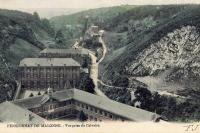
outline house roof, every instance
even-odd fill
[[[18,66],[39,66],[37,65],[44,66],[53,66],[51,65],[56,66],[80,66],[80,64],[76,61],[71,58],[24,58],[24,59],[20,61],[20,65]]]
[[[76,89],[69,89],[67,90],[59,91],[52,94],[52,98],[57,100],[60,101],[64,101],[72,99],[76,100],[81,102],[95,107],[112,113],[134,121],[153,121],[160,116],[154,113],[144,110],[134,107],[124,104],[99,96],[80,90]],[[47,101],[48,101],[49,97],[46,95],[42,95],[44,96],[38,96],[36,97],[19,100],[14,101],[13,103],[22,107],[27,108],[31,108],[40,106]]]
[[[43,50],[39,53],[41,54],[46,53],[52,53],[56,54],[54,53],[65,54],[79,54],[88,55],[89,53],[87,50],[81,49],[69,48],[71,49],[59,49],[47,48]]]
[[[6,101],[6,102],[0,104],[0,121],[3,122],[10,122],[19,123],[28,124],[33,123],[31,124],[38,123],[36,124],[44,123],[44,121],[46,120],[41,117],[37,115],[26,109],[16,105],[11,102]]]

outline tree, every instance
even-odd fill
[[[94,93],[95,91],[94,90],[95,86],[93,80],[87,75],[82,75],[81,77],[80,84],[79,88],[82,90],[86,91],[90,93]]]
[[[129,79],[127,77],[123,76],[117,76],[117,77],[114,81],[113,85],[115,86],[128,87],[129,83]]]
[[[83,26],[82,30],[81,31],[83,39],[84,40],[85,39],[84,36],[88,28],[89,16],[83,16],[85,17],[81,17],[79,21],[80,21],[80,22]]]
[[[177,111],[175,110],[177,110],[176,106],[177,108],[176,101],[174,98],[170,97],[169,96],[167,103],[167,115],[165,115],[169,118],[173,118],[177,113]]]
[[[34,96],[32,92],[29,96],[29,97],[33,97]]]
[[[85,59],[84,58],[83,63],[82,67],[84,68],[87,68],[88,67],[88,63],[87,59]]]
[[[162,105],[162,103],[163,101],[165,102],[167,101],[164,101],[165,100],[161,101],[161,96],[157,93],[159,92],[155,92],[153,95],[152,107],[152,111],[161,113],[159,110],[159,109]]]
[[[33,15],[36,20],[40,20],[39,14],[36,12],[34,12]]]
[[[41,92],[39,90],[38,95],[41,95]]]
[[[86,121],[88,118],[83,111],[79,111],[81,112],[78,114],[78,119],[81,121]]]
[[[48,19],[41,19],[41,21],[42,25],[46,32],[47,31],[50,35],[54,36],[55,34],[54,28],[53,28]]]
[[[141,102],[141,108],[143,109],[150,110],[151,112],[152,104],[152,95],[150,91],[146,88],[142,87],[137,87],[136,91],[134,93],[136,99],[134,101],[136,102],[137,101]]]
[[[65,45],[66,40],[65,39],[64,34],[63,34],[61,29],[57,31],[55,37],[56,42],[61,45]]]
[[[94,93],[95,91],[94,90],[95,86],[92,79],[91,78],[87,78],[87,80],[85,82],[85,86],[84,87],[85,91],[89,92],[90,93]]]

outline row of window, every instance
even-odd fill
[[[31,73],[33,72],[29,73],[25,72],[21,72],[21,75],[24,76],[28,75],[33,76],[35,76],[42,75],[40,76],[45,75],[53,75],[57,76],[62,75],[60,76],[64,75],[62,76],[67,75],[79,73],[79,71],[68,71],[70,72],[62,73],[42,73],[44,72],[40,73]]]
[[[67,68],[61,67],[63,68],[58,68],[52,67],[54,68],[27,68],[21,69],[22,72],[31,73],[39,73],[37,72],[44,73],[42,72],[51,73],[51,72],[54,73],[61,73],[71,71],[76,71],[80,68],[78,67],[71,67]]]
[[[33,75],[29,74],[25,74],[27,75],[23,74],[21,75],[22,77],[31,78],[65,78],[63,77],[68,78],[75,78],[80,74],[78,73],[71,73],[67,74],[55,74],[57,75],[53,74],[54,75],[48,74],[43,75],[45,74],[31,74]]]
[[[104,115],[102,116],[108,117],[112,119],[113,117],[113,115],[111,113],[104,111],[100,109],[94,108],[96,107],[89,106],[89,105],[77,102],[74,103],[77,105],[77,106],[87,110],[93,112],[97,114]]]
[[[59,81],[55,80],[49,81],[51,80],[41,81],[37,81],[39,80],[35,81],[34,80],[32,81],[24,81],[20,82],[23,84],[21,85],[34,86],[38,86],[47,84],[48,85],[54,85],[52,84],[57,85],[69,84],[67,83],[71,84],[74,84],[78,83],[78,80],[63,80]]]
[[[42,117],[48,119],[53,119],[57,118],[55,119],[61,118],[70,114],[71,114],[71,110],[67,109],[65,110],[64,110],[60,112],[48,114],[44,115],[45,114],[38,114]]]
[[[74,54],[62,53],[63,54],[59,53],[60,54],[56,53],[42,53],[40,57],[42,56],[47,57],[55,57],[53,58],[58,57],[56,58],[63,57],[68,58],[76,56],[82,56],[82,54],[76,53],[78,54]]]
[[[97,121],[102,121],[102,120],[98,118],[91,115],[92,116],[88,116],[88,118],[90,121],[94,121],[92,120]]]
[[[31,75],[27,75],[23,77],[28,78],[45,78],[43,79],[48,78],[48,79],[53,78],[65,78],[63,77],[69,78],[69,77],[73,78],[75,76],[62,76],[64,75],[57,76],[53,75],[55,76],[47,75],[39,75],[41,76],[36,75],[32,76]]]
[[[55,109],[61,107],[62,107],[72,104],[72,102],[70,101],[66,101],[64,102],[56,103],[42,106],[42,107],[35,108],[31,109],[32,111],[36,113],[50,110]]]
[[[44,89],[50,87],[54,88],[55,89],[61,89],[66,87],[70,88],[69,87],[77,86],[78,84],[78,82],[73,82],[75,83],[65,84],[46,84],[48,83],[37,85],[39,84],[30,85],[32,84],[22,84],[22,88],[24,89],[33,90],[39,90]]]
[[[51,74],[54,75],[52,74],[57,75],[65,73],[63,72],[67,73],[71,72],[74,73],[79,71],[79,69],[69,69],[71,70],[67,69],[66,71],[21,71],[22,74],[31,74],[31,75],[40,73],[41,74],[45,74],[45,73],[47,74]]]

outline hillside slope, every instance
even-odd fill
[[[151,84],[152,89],[166,89],[171,91],[175,91],[171,88],[181,88],[178,90],[190,90],[194,92],[199,91],[199,82],[200,77],[198,73],[199,71],[198,61],[199,53],[199,48],[200,10],[199,5],[185,5],[175,6],[171,5],[169,6],[144,6],[135,8],[113,18],[112,23],[108,23],[105,27],[109,30],[108,34],[112,35],[112,38],[104,37],[107,43],[111,54],[107,55],[107,60],[105,60],[101,66],[101,71],[105,71],[101,75],[103,80],[113,82],[117,76],[125,75],[131,78],[136,78],[141,81],[150,85]],[[157,84],[154,84],[155,79],[160,79],[162,76],[162,82],[159,83],[166,85],[161,86]],[[144,78],[148,77],[152,78],[152,82],[148,84]],[[117,48],[113,48],[113,39],[118,40],[119,44],[115,41]],[[126,43],[125,40],[124,34],[126,34]],[[177,87],[169,87],[173,85]]]
[[[43,23],[43,20],[40,20],[39,16],[35,16],[30,14],[17,11],[5,10],[1,9],[0,12],[0,47],[2,51],[0,51],[4,54],[5,54],[14,47],[17,49],[15,49],[16,51],[18,50],[16,45],[23,45],[23,44],[24,41],[29,47],[33,47],[36,49],[43,49],[46,45],[46,40],[52,41],[52,32],[54,31],[49,30],[49,27]],[[33,50],[31,48],[29,52],[28,50],[27,53],[28,53]],[[23,42],[19,43],[21,41],[23,41]],[[19,47],[22,48],[24,47]],[[27,51],[22,51],[25,52]]]
[[[15,87],[16,87],[15,79],[15,75],[17,67],[17,66],[22,58],[29,57],[33,57],[37,56],[37,55],[41,49],[45,48],[47,45],[46,41],[48,40],[53,43],[53,37],[51,28],[46,25],[47,20],[40,20],[39,16],[21,12],[8,10],[0,9],[0,102],[6,99],[11,99],[13,95]]]

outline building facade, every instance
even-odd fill
[[[48,93],[40,96],[12,101],[12,103],[19,107],[21,107],[30,111],[36,115],[47,120],[80,120],[80,112],[84,113],[84,114],[86,118],[85,120],[94,121],[138,121],[136,122],[143,121],[158,121],[161,117],[158,115],[154,113],[137,108],[114,101],[109,99],[76,89],[66,89],[68,90],[64,90],[55,92],[51,91],[47,91]]]
[[[55,90],[59,90],[59,88],[68,88],[77,86],[79,82],[80,74],[80,64],[74,60],[70,58],[25,58],[20,62],[18,74],[18,80],[21,84],[21,88],[25,90],[45,90],[49,87],[53,87]]]
[[[87,67],[90,62],[89,53],[87,50],[81,49],[72,48],[70,49],[55,49],[47,48],[43,50],[40,53],[39,57],[42,58],[71,58],[78,62],[81,66],[85,68],[86,67]]]

